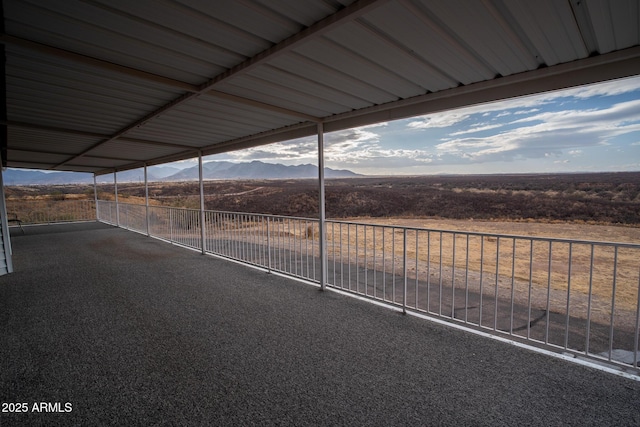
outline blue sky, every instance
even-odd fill
[[[328,167],[375,175],[458,173],[534,173],[560,172],[640,171],[640,77],[487,104],[325,134],[325,159]],[[317,163],[317,144],[315,136],[210,157],[206,160],[259,161],[289,164]],[[182,162],[180,166],[190,166],[193,162]]]

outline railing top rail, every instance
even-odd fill
[[[439,233],[448,233],[448,234],[511,239],[545,242],[565,243],[570,244],[581,244],[603,246],[615,246],[621,248],[625,248],[640,249],[640,243],[597,241],[579,239],[561,238],[542,236],[532,236],[508,234],[501,234],[485,232],[455,230],[417,227],[389,224],[391,225],[375,224],[363,222],[326,219],[327,223],[345,224],[387,228]],[[319,218],[312,218],[281,215],[226,211],[212,210],[205,210],[205,212],[220,214],[255,216],[265,218],[293,220],[317,222]],[[183,208],[163,206],[149,206],[153,208],[169,209],[199,212],[199,209]],[[123,205],[145,206],[136,204],[118,203]],[[107,202],[116,203],[113,201],[109,201],[99,200],[99,202]]]
[[[429,232],[455,234],[485,237],[489,237],[509,239],[515,239],[537,241],[563,243],[586,244],[604,246],[613,246],[640,249],[640,243],[617,242],[597,241],[592,241],[579,239],[559,238],[540,236],[532,236],[505,234],[497,234],[493,233],[455,230],[428,228],[416,227],[397,225],[385,225],[351,221],[327,220],[327,222],[357,225],[399,229],[404,229],[412,231],[424,231]]]
[[[216,210],[205,210],[205,212],[217,213],[221,214],[244,215],[260,216],[261,217],[279,219],[289,219],[305,221],[317,221],[320,219],[316,218],[300,217],[283,215],[267,214],[254,213],[244,212],[220,211]]]

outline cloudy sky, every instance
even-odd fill
[[[349,169],[358,173],[376,175],[454,173],[505,173],[601,171],[640,171],[640,77],[602,84],[521,98],[379,124],[326,134],[325,143],[326,166],[339,169]],[[206,160],[259,161],[290,164],[317,163],[316,138],[310,137],[210,157]]]

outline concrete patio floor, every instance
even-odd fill
[[[0,426],[21,425],[378,425],[483,426],[640,425],[640,382],[611,374],[393,311],[370,303],[209,256],[99,223],[25,227],[25,233],[12,233],[15,273],[0,277],[0,394],[2,405]],[[9,403],[26,403],[27,413],[4,412],[18,407]]]

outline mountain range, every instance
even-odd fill
[[[211,161],[203,164],[203,177],[210,180],[233,179],[299,179],[318,178],[318,167],[310,164],[288,166],[281,164],[273,164],[256,161],[241,163],[235,163],[224,161]],[[64,172],[47,172],[30,170],[8,169],[3,172],[4,185],[47,185],[70,184],[88,184],[93,183],[93,175],[86,173]],[[149,181],[164,181],[168,182],[197,180],[199,176],[199,167],[195,166],[184,169],[180,169],[168,166],[150,166],[147,172]],[[118,172],[118,182],[144,182],[144,172],[140,169]],[[351,171],[325,168],[325,178],[343,178],[361,176]],[[113,183],[111,174],[97,177],[98,183]]]

